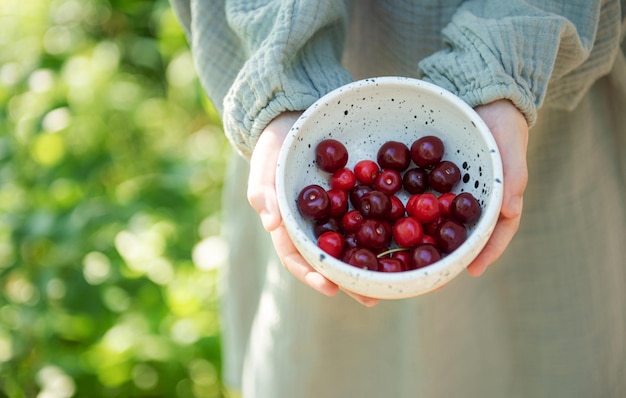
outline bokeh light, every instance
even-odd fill
[[[221,378],[218,273],[226,261],[227,246],[220,236],[222,174],[228,152],[219,117],[199,87],[186,39],[167,1],[139,2],[119,0],[1,0],[0,9],[0,367],[2,374],[0,396],[48,398],[87,397],[223,397]]]

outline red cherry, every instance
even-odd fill
[[[366,193],[360,198],[358,209],[365,218],[387,219],[391,211],[391,202],[388,196],[384,193],[380,191],[374,190]]]
[[[391,258],[397,259],[401,261],[403,264],[403,269],[406,270],[410,269],[410,255],[411,251],[409,250],[403,250],[401,251],[395,251],[391,254]]]
[[[418,196],[411,204],[411,208],[407,206],[407,212],[409,215],[414,217],[422,223],[426,224],[432,222],[440,215],[439,204],[437,197],[433,194],[428,192]]]
[[[359,210],[349,210],[342,218],[341,223],[343,230],[349,233],[353,233],[357,231],[364,222],[365,218]]]
[[[476,222],[480,217],[482,213],[481,207],[477,199],[469,192],[463,192],[456,196],[451,203],[450,212],[453,218],[461,222],[461,223],[470,224]]]
[[[317,242],[318,246],[324,251],[332,256],[339,259],[343,250],[345,240],[342,234],[338,232],[332,231],[327,231],[320,235]]]
[[[387,222],[374,219],[366,219],[356,233],[356,238],[359,245],[369,249],[381,249],[389,244],[391,237],[391,232]]]
[[[422,238],[419,243],[420,244],[429,244],[435,246],[437,245],[437,243],[436,239],[432,236],[427,234],[423,234]]]
[[[441,251],[446,254],[450,253],[458,248],[466,240],[467,234],[466,226],[455,220],[446,220],[441,223],[437,229],[437,233],[435,237],[437,241],[437,244]]]
[[[365,193],[370,192],[374,189],[368,185],[364,185],[360,184],[362,185],[357,185],[351,190],[349,194],[349,198],[350,202],[354,208],[359,208],[359,203],[361,198]]]
[[[317,239],[322,233],[329,231],[341,232],[342,229],[341,222],[338,218],[331,217],[327,217],[316,221],[315,220],[313,228],[314,235]]]
[[[404,143],[395,141],[386,141],[379,149],[377,155],[377,163],[383,168],[388,168],[403,172],[409,165],[411,160],[411,156],[409,148]]]
[[[444,152],[444,144],[438,137],[430,135],[419,138],[413,142],[410,149],[410,153],[413,161],[419,166],[424,168],[428,168],[436,164],[442,159]]]
[[[346,263],[348,263],[348,261],[354,252],[361,248],[358,246],[353,246],[349,245],[346,241],[346,243],[344,243],[344,249],[340,257],[340,260]]]
[[[302,216],[308,219],[316,220],[324,218],[329,215],[330,207],[330,201],[327,192],[319,185],[312,184],[307,186],[302,189],[297,199],[297,206]]]
[[[403,188],[411,194],[416,194],[425,192],[428,188],[428,174],[426,170],[418,167],[412,168],[406,171],[403,176]]]
[[[414,212],[414,209],[416,205],[417,199],[419,198],[420,194],[413,194],[408,198],[406,202],[405,207],[407,214],[409,214],[412,212]]]
[[[358,182],[367,185],[373,184],[380,171],[379,165],[372,160],[366,160],[357,161],[354,167],[354,173]]]
[[[389,258],[378,258],[378,272],[400,272],[404,270],[403,264],[401,260],[397,259]]]
[[[422,245],[418,246],[411,251],[410,264],[411,269],[418,269],[432,264],[438,261],[442,258],[441,254],[434,245],[427,244]]]
[[[398,171],[393,169],[383,169],[376,178],[374,182],[374,188],[378,190],[383,192],[388,195],[392,195],[399,191],[402,187],[402,177]]]
[[[391,204],[391,210],[387,219],[391,222],[393,222],[405,215],[405,207],[401,199],[394,195],[389,197]]]
[[[441,194],[438,198],[441,216],[450,217],[450,208],[452,201],[456,196],[457,195],[451,192],[446,192],[448,193]]]
[[[423,235],[423,231],[422,224],[414,217],[409,216],[407,217],[402,217],[395,222],[392,228],[392,235],[397,244],[401,247],[406,248],[412,247],[419,243]]]
[[[345,240],[344,245],[344,249],[352,247],[358,247],[358,242],[357,244],[355,233],[348,233],[344,235]]]
[[[378,260],[376,256],[372,251],[365,248],[356,248],[350,252],[346,259],[343,261],[355,267],[369,270],[376,271],[378,270]]]
[[[333,173],[346,165],[348,160],[348,152],[345,146],[340,142],[334,139],[326,139],[317,144],[315,151],[316,163],[320,169],[326,172]]]
[[[356,177],[354,173],[351,169],[343,167],[345,168],[340,169],[333,173],[329,179],[329,184],[331,188],[347,191],[351,190],[356,184]]]
[[[453,162],[447,161],[443,161],[436,164],[430,172],[428,182],[430,187],[440,193],[450,192],[453,187],[458,184],[461,178],[460,169]]]
[[[433,220],[432,222],[423,224],[425,234],[433,236],[436,236],[437,232],[437,230],[442,222],[448,219],[441,216],[440,216]]]
[[[348,209],[349,204],[348,201],[348,193],[340,189],[332,188],[327,191],[328,198],[329,196],[330,206],[329,215],[332,217],[341,217],[345,214]]]

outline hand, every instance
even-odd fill
[[[476,111],[483,119],[492,132],[500,151],[503,165],[503,186],[504,190],[503,203],[499,219],[493,233],[482,252],[467,268],[471,276],[480,276],[493,263],[500,257],[518,230],[522,213],[523,195],[528,179],[526,156],[528,137],[528,127],[525,117],[509,100],[499,100],[488,104],[477,107]]]
[[[316,271],[299,253],[288,235],[284,226],[278,206],[275,184],[275,173],[267,171],[276,170],[278,156],[282,143],[292,126],[300,115],[300,112],[287,112],[280,115],[269,124],[262,133],[254,149],[250,162],[247,197],[251,205],[259,215],[263,226],[270,234],[275,249],[284,267],[299,280],[323,294],[330,296],[337,294],[339,287]],[[362,296],[346,291],[346,293],[365,306],[373,306],[380,300]]]

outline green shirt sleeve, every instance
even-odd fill
[[[620,0],[578,0],[530,0],[524,1],[474,0],[464,2],[443,32],[446,48],[425,59],[419,64],[421,77],[455,93],[472,106],[488,103],[501,98],[510,99],[525,115],[530,125],[534,125],[538,109],[545,103],[571,110],[595,80],[610,71],[615,57],[619,50],[621,22]]]
[[[340,64],[342,50],[347,28],[348,8],[347,2],[334,0],[304,1],[258,0],[171,0],[174,10],[184,26],[190,43],[200,80],[206,92],[222,116],[225,132],[231,142],[243,156],[249,158],[262,129],[277,115],[287,110],[304,110],[320,97],[335,88],[351,81],[351,76]]]

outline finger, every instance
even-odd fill
[[[258,213],[264,228],[268,231],[273,230],[279,226],[281,222],[281,218],[278,206],[275,188],[275,174],[278,152],[277,147],[280,147],[283,140],[272,131],[268,131],[261,135],[250,160],[250,170],[248,180],[247,198],[252,207]]]
[[[515,235],[519,227],[523,204],[523,194],[526,188],[528,176],[526,156],[528,141],[528,125],[522,113],[508,100],[500,100],[485,106],[480,106],[476,110],[488,125],[498,146],[501,155],[503,171],[503,200],[499,219],[491,236],[483,250],[467,268],[470,275],[477,276],[482,275],[488,266],[497,260],[502,254]]]
[[[504,184],[503,201],[501,212],[506,218],[515,218],[520,216],[522,211],[522,198],[528,182],[528,175],[526,159],[525,155],[527,143],[527,135],[522,134],[514,137],[510,137],[510,139],[517,139],[519,142],[514,145],[501,145],[502,149],[503,177]],[[496,139],[502,141],[502,138]]]
[[[528,125],[524,117],[509,100],[499,100],[487,106],[481,106],[475,109],[488,125],[500,151],[502,161],[504,189],[501,213],[508,218],[513,218],[519,216],[522,210],[522,197],[528,181],[528,176],[526,156],[528,141]]]
[[[473,276],[477,277],[483,274],[489,265],[495,262],[503,253],[513,238],[519,228],[520,220],[519,216],[508,218],[501,216],[496,225],[493,233],[482,251],[467,268],[468,273]]]
[[[333,296],[337,294],[339,287],[313,269],[300,254],[289,238],[284,227],[282,225],[270,233],[280,259],[287,270],[297,278],[317,291],[327,296]],[[345,293],[361,304],[367,307],[374,307],[380,300],[376,298],[367,297],[354,293],[342,288]]]
[[[293,244],[286,231],[282,223],[278,228],[274,229],[270,233],[274,246],[281,261],[284,267],[300,281],[308,285],[317,291],[327,296],[333,296],[337,294],[338,290],[337,285],[333,283],[313,269],[301,255]]]
[[[248,180],[248,201],[258,214],[265,229],[270,231],[278,227],[282,221],[275,190],[275,172],[280,149],[288,132],[302,112],[285,112],[277,117],[268,124],[258,139],[250,161],[250,170]]]
[[[352,292],[343,288],[341,288],[342,291],[355,300],[359,303],[367,307],[373,307],[378,304],[380,300],[376,298],[369,297],[360,295]]]

